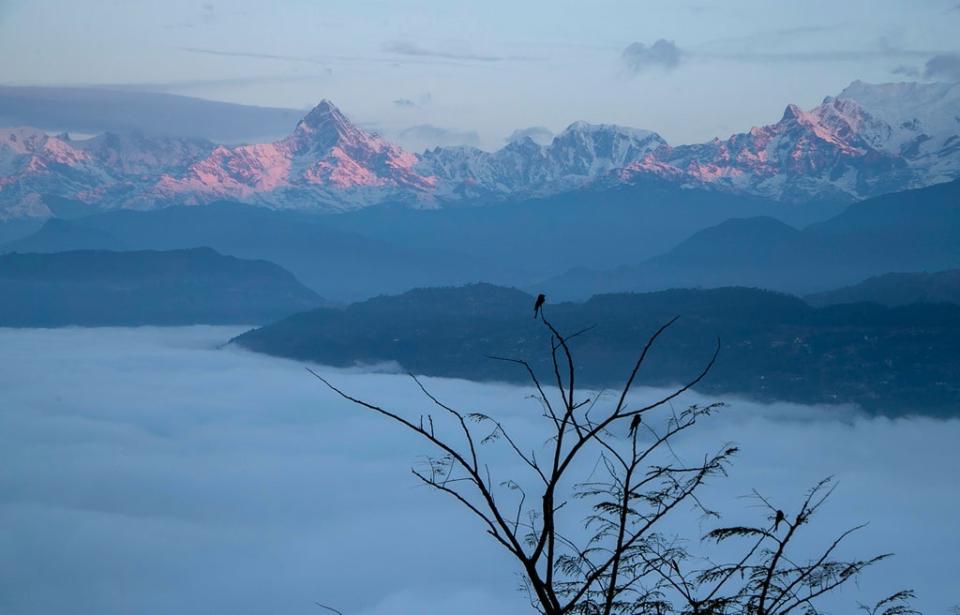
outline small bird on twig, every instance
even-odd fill
[[[534,307],[534,319],[540,314],[546,298],[542,293],[537,296]]]
[[[638,428],[641,423],[642,419],[640,413],[633,416],[631,422],[629,432],[631,436],[635,435]]]
[[[775,518],[775,525],[774,530],[777,531],[780,524],[782,522],[785,520],[785,513],[781,510],[777,510]]]

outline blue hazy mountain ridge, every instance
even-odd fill
[[[661,182],[645,182],[604,190],[586,189],[539,199],[491,205],[422,210],[386,205],[343,214],[318,215],[223,202],[199,207],[173,207],[145,212],[122,210],[67,220],[54,220],[32,235],[0,246],[0,251],[49,252],[78,249],[164,250],[208,246],[232,256],[270,260],[287,269],[325,298],[345,302],[426,286],[453,285],[481,281],[528,288],[558,298],[584,298],[604,292],[654,290],[683,287],[754,286],[798,294],[815,293],[857,283],[868,277],[891,272],[936,271],[960,266],[960,181],[891,194],[848,205],[838,216],[797,229],[781,220],[800,206],[698,190],[686,190]],[[69,218],[77,210],[62,199],[51,204]]]
[[[827,305],[844,303],[871,302],[889,306],[907,305],[914,303],[953,303],[960,304],[960,269],[952,269],[947,271],[910,273],[890,273],[869,278],[858,284],[806,296],[805,300],[814,305]]]
[[[148,212],[116,211],[54,224],[18,241],[0,246],[0,251],[53,251],[97,247],[90,235],[103,232],[104,248],[163,249],[209,246],[227,255],[271,260],[292,271],[302,281],[328,299],[348,301],[425,286],[460,284],[477,280],[518,286],[559,274],[575,266],[603,267],[650,257],[669,249],[695,231],[733,216],[748,216],[768,212],[788,214],[800,208],[753,197],[727,195],[703,190],[686,190],[653,180],[605,190],[585,189],[545,198],[488,205],[422,210],[388,205],[334,215],[318,215],[261,208],[226,202],[198,207],[172,207]],[[57,201],[54,206],[70,213],[68,206]]]
[[[128,249],[125,243],[110,233],[100,229],[81,225],[59,218],[51,218],[45,222],[41,228],[30,236],[9,242],[2,246],[2,252],[37,253],[51,253],[67,251],[88,250],[100,250],[123,251]]]
[[[456,283],[465,278],[480,279],[480,269],[464,255],[429,252],[412,243],[407,247],[328,227],[325,216],[272,210],[233,203],[217,203],[201,207],[173,207],[147,212],[121,210],[70,221],[48,224],[32,235],[0,247],[0,251],[53,252],[73,249],[77,243],[85,241],[93,234],[100,234],[106,244],[124,244],[129,249],[173,250],[205,246],[236,257],[268,260],[288,269],[301,281],[328,299],[342,301],[388,292],[399,292],[417,286]]]
[[[42,219],[30,218],[24,218],[10,220],[0,221],[0,246],[8,242],[15,241],[27,237],[41,228],[44,222]]]
[[[0,326],[24,327],[166,325],[263,323],[325,304],[318,295],[304,286],[289,272],[272,263],[224,256],[207,247],[187,250],[124,252],[89,250],[43,254],[37,253],[0,255]]]
[[[710,359],[719,336],[721,350],[715,367],[698,387],[702,392],[811,403],[857,403],[872,411],[955,415],[960,405],[960,304],[920,304],[890,308],[868,302],[815,308],[794,296],[748,288],[670,290],[651,293],[598,295],[582,303],[547,303],[547,316],[563,331],[570,333],[593,327],[570,343],[578,364],[577,381],[588,387],[607,387],[623,381],[648,337],[661,325],[679,314],[680,318],[658,342],[638,376],[641,384],[660,386],[676,384],[677,378],[694,377]],[[516,289],[477,284],[454,288],[417,289],[398,296],[380,297],[339,309],[319,309],[298,314],[244,334],[234,340],[239,346],[268,354],[338,366],[395,362],[414,373],[479,380],[522,381],[527,375],[515,365],[488,358],[492,355],[528,360],[540,374],[551,374],[549,330],[532,317],[533,296]]]
[[[142,91],[124,91],[92,87],[0,86],[0,126],[30,126],[49,131],[67,131],[94,134],[104,132],[137,132],[145,135],[208,139],[228,143],[276,138],[288,134],[303,114],[301,110],[253,106],[213,101],[179,95]]]
[[[860,282],[865,278],[891,272],[939,271],[960,266],[960,182],[954,182],[890,194],[851,204],[839,215],[799,230],[769,217],[754,217],[728,220],[698,232],[667,252],[639,263],[606,270],[575,269],[535,286],[558,297],[583,298],[600,293],[624,291],[645,291],[677,287],[713,287],[729,285],[753,286],[800,294],[814,293]]]
[[[458,249],[486,256],[511,267],[524,266],[534,274],[552,270],[559,273],[572,266],[608,266],[612,263],[634,262],[666,251],[694,232],[732,217],[767,215],[797,223],[808,223],[828,218],[843,209],[838,203],[813,203],[810,208],[746,195],[735,195],[709,190],[683,188],[666,181],[651,178],[620,185],[582,188],[540,198],[513,200],[497,204],[478,202],[436,210],[420,211],[397,207],[370,208],[349,214],[330,217],[329,224],[338,228],[387,240],[451,250]]]

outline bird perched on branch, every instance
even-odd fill
[[[635,414],[631,421],[629,432],[631,436],[635,435],[638,428],[641,423],[642,419],[640,414]]]
[[[542,293],[537,296],[534,307],[534,319],[540,314],[546,298]]]
[[[777,510],[775,518],[775,525],[774,529],[776,532],[781,522],[785,521],[785,513],[781,510]]]

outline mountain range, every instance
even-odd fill
[[[899,190],[927,186],[960,177],[960,84],[924,83],[867,84],[858,81],[809,111],[789,104],[779,122],[701,144],[673,146],[653,131],[575,122],[545,146],[523,137],[492,153],[469,147],[445,147],[414,154],[356,126],[326,99],[309,112],[287,137],[271,142],[236,146],[218,145],[202,139],[105,133],[83,141],[30,128],[0,129],[0,219],[43,218],[53,214],[48,197],[70,200],[89,211],[119,208],[150,209],[173,204],[201,205],[225,199],[273,208],[338,213],[381,204],[426,209],[542,197],[588,188],[609,189],[654,179],[686,189],[694,188],[785,202],[848,202]]]
[[[656,290],[681,287],[754,286],[802,295],[829,290],[884,273],[935,271],[960,267],[960,180],[889,194],[849,204],[841,213],[809,226],[787,224],[782,216],[798,208],[761,198],[682,188],[656,179],[604,189],[579,189],[543,198],[485,206],[416,210],[403,207],[370,207],[337,215],[317,215],[220,201],[200,207],[171,207],[147,211],[117,210],[79,218],[47,220],[36,233],[0,245],[0,253],[84,250],[171,250],[205,246],[239,258],[270,260],[287,269],[322,296],[343,303],[424,286],[441,286],[483,281],[526,288],[556,298],[584,299],[598,293]],[[70,210],[63,202],[49,201],[60,212]]]
[[[826,220],[799,229],[767,216],[737,217],[700,230],[664,253],[635,263],[600,269],[579,267],[537,284],[535,288],[557,298],[583,299],[599,293],[658,290],[667,288],[696,287],[706,288],[733,285],[752,286],[799,294],[815,293],[859,282],[865,278],[892,272],[930,272],[960,267],[960,180],[888,194],[851,204],[841,213]]]

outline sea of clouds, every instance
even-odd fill
[[[318,614],[317,600],[351,615],[530,614],[511,561],[456,504],[419,485],[408,469],[429,451],[412,436],[334,396],[296,362],[275,359],[220,345],[243,329],[225,327],[23,330],[0,329],[0,612],[12,614]],[[732,441],[743,449],[728,479],[713,481],[705,495],[734,521],[765,514],[743,496],[755,487],[788,511],[815,481],[832,474],[840,486],[810,532],[816,544],[861,521],[870,524],[851,539],[844,554],[897,553],[838,595],[831,612],[854,612],[857,601],[870,601],[907,586],[917,589],[920,607],[928,614],[945,613],[960,601],[956,575],[960,550],[960,420],[871,418],[851,408],[767,405],[727,398],[728,408],[679,441],[679,454],[697,455]],[[435,395],[468,411],[483,411],[501,419],[522,438],[535,437],[543,419],[528,389],[505,385],[425,378]],[[405,375],[318,368],[342,388],[414,416],[431,408],[415,384]],[[506,462],[504,450],[494,444],[486,453],[498,469]],[[691,395],[674,407],[708,400]]]

